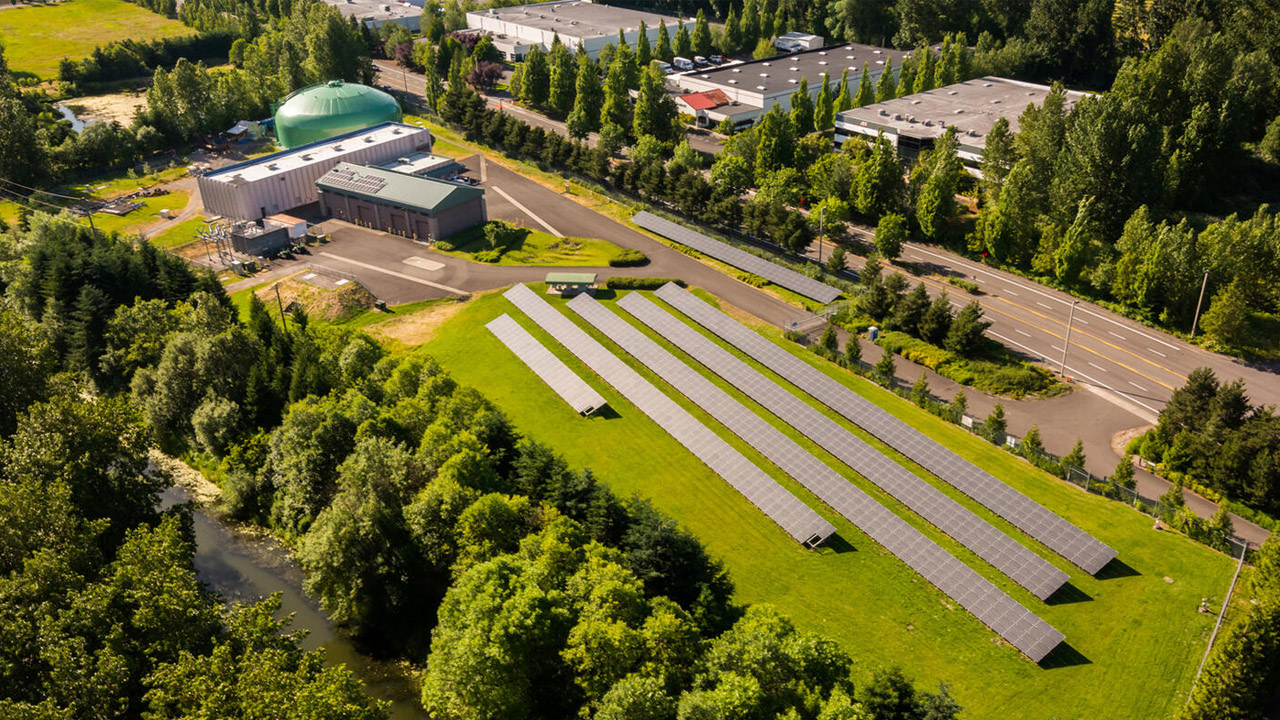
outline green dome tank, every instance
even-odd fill
[[[277,108],[274,115],[276,136],[280,145],[287,149],[389,121],[399,121],[403,118],[398,102],[391,95],[369,86],[333,80],[298,90],[288,96]]]

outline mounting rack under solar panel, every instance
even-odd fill
[[[742,494],[797,541],[810,547],[818,545],[836,531],[833,526],[681,407],[526,286],[518,284],[507,291],[504,296],[668,433]]]
[[[773,283],[825,304],[832,302],[839,297],[842,291],[792,270],[647,212],[643,211],[632,216],[632,221],[637,225],[738,268],[763,278]]]
[[[617,304],[663,337],[829,452],[841,461],[1041,599],[1047,599],[1069,580],[1067,574],[874,448],[792,393],[757,371],[691,327],[637,293],[629,293]]]
[[[489,330],[568,404],[579,414],[588,415],[603,407],[606,403],[603,397],[515,321],[511,316],[504,314],[485,325]]]
[[[950,596],[1012,644],[1037,662],[1062,641],[1063,635],[857,487],[706,378],[589,296],[581,295],[569,303],[569,307],[630,354],[752,446],[872,538]]]
[[[929,471],[1091,574],[1096,574],[1117,555],[1116,551],[944,447],[800,359],[674,284],[668,283],[657,291],[657,295],[695,321]]]

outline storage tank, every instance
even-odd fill
[[[288,96],[278,107],[274,115],[276,136],[280,145],[286,149],[389,121],[401,121],[402,115],[398,102],[391,95],[369,86],[333,80],[298,90]]]

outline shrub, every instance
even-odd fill
[[[976,295],[980,293],[979,287],[975,282],[961,278],[955,277],[948,277],[947,281],[952,285],[960,288],[973,295]]]
[[[809,339],[807,335],[801,332],[794,330],[788,329],[783,332],[784,339],[805,346],[809,345]]]
[[[656,290],[669,282],[674,283],[682,287],[688,287],[688,283],[678,278],[632,277],[612,277],[604,281],[604,286],[611,290]]]
[[[474,253],[473,257],[475,261],[486,263],[496,263],[500,261],[504,253],[504,249],[499,247],[494,249],[482,251]]]
[[[766,279],[750,273],[742,272],[737,274],[737,279],[753,287],[759,288],[762,287],[768,283]]]
[[[641,251],[634,249],[622,249],[609,260],[610,267],[629,267],[643,265],[648,262],[647,256]]]
[[[445,240],[439,240],[434,243],[434,248],[442,252],[450,252],[455,250],[455,245]]]

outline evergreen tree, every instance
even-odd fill
[[[937,240],[943,237],[956,212],[955,195],[963,168],[958,156],[958,142],[954,128],[949,128],[946,134],[937,140],[928,158],[928,165],[932,166],[919,196],[916,209],[917,223],[922,234],[928,239]]]
[[[814,130],[823,131],[832,128],[834,124],[834,115],[835,107],[828,75],[824,72],[822,79],[822,85],[814,105]]]
[[[877,83],[876,92],[876,102],[883,102],[896,98],[896,82],[890,59],[886,61]]]
[[[916,287],[901,300],[897,304],[891,323],[891,329],[914,336],[918,336],[920,332],[920,323],[930,307],[930,300],[923,283],[918,283]]]
[[[603,100],[600,118],[601,133],[608,128],[615,128],[611,132],[615,134],[621,132],[623,139],[631,124],[630,118],[629,94],[627,61],[620,53],[615,56],[606,76],[603,91]]]
[[[983,312],[980,305],[977,301],[972,301],[962,309],[960,313],[955,316],[945,341],[945,348],[962,356],[971,357],[980,353],[985,345],[985,333],[991,322],[983,319]]]
[[[920,56],[913,92],[918,93],[936,88],[935,75],[937,62],[936,57],[928,47],[921,47],[916,51]]]
[[[966,414],[968,409],[967,402],[967,396],[962,386],[957,391],[953,399],[951,405],[961,417]]]
[[[1082,441],[1078,436],[1071,451],[1065,456],[1061,460],[1064,471],[1068,468],[1074,467],[1082,470],[1085,468],[1086,458]]]
[[[834,325],[828,324],[824,330],[820,338],[819,344],[828,354],[834,354],[838,349],[838,338]]]
[[[665,143],[674,142],[679,132],[675,102],[665,91],[663,72],[656,66],[650,66],[644,76],[635,102],[633,131],[637,138],[651,136]]]
[[[996,403],[992,410],[984,422],[985,428],[992,441],[998,444],[1003,442],[1004,437],[1007,432],[1007,420],[1005,416],[1005,412],[1002,404]]]
[[[709,25],[703,9],[698,9],[695,28],[691,38],[692,47],[694,52],[699,55],[706,56],[711,54],[712,50],[712,40]]]
[[[1023,438],[1018,449],[1026,458],[1033,458],[1044,451],[1043,441],[1038,427],[1038,423],[1034,423]]]
[[[736,53],[744,47],[744,39],[739,17],[735,8],[731,7],[725,22],[724,31],[724,46],[722,49],[725,55]]]
[[[835,103],[835,113],[845,112],[853,107],[853,102],[848,82],[848,69],[847,66],[842,72]]]
[[[745,0],[742,11],[741,22],[742,43],[741,48],[754,46],[761,38],[761,20],[759,4],[758,0]]]
[[[911,392],[913,401],[918,405],[923,407],[929,398],[930,388],[925,371],[922,369],[919,377],[912,387]]]
[[[691,41],[689,32],[686,26],[681,24],[677,31],[674,42],[674,51],[677,56],[689,58],[693,55]]]
[[[586,137],[589,133],[599,129],[603,99],[603,93],[597,68],[595,64],[589,60],[584,53],[578,56],[578,64],[574,104],[567,120],[566,125],[571,137],[580,139]]]
[[[871,79],[868,64],[864,62],[860,75],[859,88],[857,94],[853,100],[853,107],[862,107],[875,101],[875,91]]]
[[[521,101],[535,108],[541,108],[547,104],[550,91],[550,72],[546,54],[536,44],[525,56],[521,78],[520,97]]]
[[[790,100],[791,109],[790,118],[792,127],[797,134],[806,132],[814,126],[814,103],[808,87],[807,79],[801,78],[796,92],[791,95]]]
[[[879,221],[885,214],[901,211],[904,184],[902,176],[902,167],[898,160],[894,147],[881,135],[877,139],[867,160],[859,166],[854,182],[854,196],[852,204],[862,216]]]
[[[642,19],[639,24],[636,52],[637,65],[642,70],[647,69],[653,59],[653,51],[647,33],[647,27]]]
[[[948,294],[944,290],[930,305],[919,323],[919,337],[927,342],[938,346],[942,345],[949,331],[952,320],[952,311]]]
[[[1126,488],[1133,489],[1136,485],[1136,481],[1134,475],[1134,470],[1131,458],[1127,455],[1118,462],[1115,470],[1112,475],[1111,480],[1118,485]],[[1076,466],[1083,468],[1083,464]]]
[[[861,345],[858,333],[850,333],[850,337],[846,343],[844,350],[844,359],[846,367],[856,370],[860,368],[861,356]]]
[[[553,45],[550,55],[550,84],[548,100],[549,109],[554,116],[564,118],[570,113],[574,106],[574,96],[577,73],[572,54],[564,44],[558,41],[558,36],[557,41]]]
[[[830,273],[838,275],[846,269],[847,254],[843,246],[837,245],[828,258],[826,262],[826,268]]]
[[[660,20],[658,38],[656,46],[654,50],[653,56],[658,59],[669,63],[673,58],[671,42],[668,30],[664,20]]]
[[[873,366],[873,374],[880,383],[888,385],[894,382],[896,369],[893,353],[885,350],[882,355],[881,359]]]

